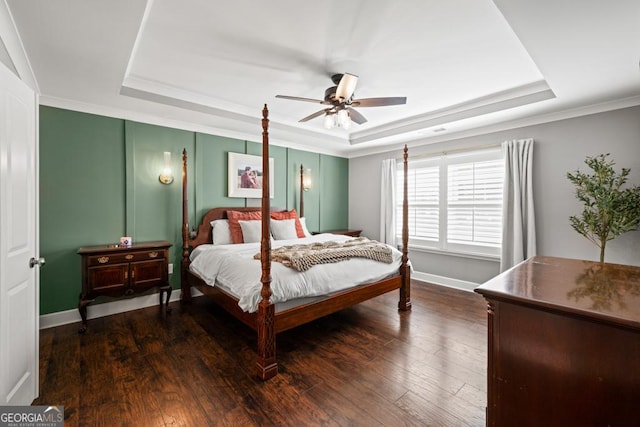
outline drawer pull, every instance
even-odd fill
[[[154,251],[155,252],[150,252],[149,255],[150,258],[156,258],[158,256],[158,252]]]
[[[109,257],[107,256],[102,256],[97,259],[98,262],[102,264],[107,263],[109,261]]]
[[[130,254],[129,254],[125,256],[125,259],[130,260],[134,258],[134,255]]]

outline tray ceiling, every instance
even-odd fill
[[[264,103],[269,104],[272,139],[281,144],[349,156],[384,149],[405,142],[433,142],[471,132],[592,111],[640,104],[639,33],[640,7],[637,1],[575,3],[569,0],[522,0],[384,1],[380,0],[305,2],[282,0],[267,2],[240,0],[223,4],[204,0],[166,1],[118,0],[106,2],[88,2],[84,0],[7,0],[40,88],[42,103],[205,131],[260,142],[259,114]],[[302,124],[298,120],[322,108],[318,105],[274,98],[276,94],[322,99],[332,74],[346,72],[359,75],[356,97],[407,96],[407,105],[358,109],[369,122],[345,129],[324,129],[321,117]]]

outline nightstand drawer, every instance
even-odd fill
[[[164,258],[164,250],[149,250],[147,251],[143,251],[123,253],[104,254],[93,256],[89,256],[87,260],[89,266],[97,266],[109,264],[125,263]]]

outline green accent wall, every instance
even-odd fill
[[[320,187],[322,190],[322,203],[319,204],[319,209],[320,229],[324,231],[339,230],[344,230],[348,228],[348,203],[344,203],[345,197],[348,199],[348,184],[349,180],[348,163],[349,159],[331,156],[323,156],[320,158],[319,173],[317,179],[320,183]]]
[[[167,240],[174,244],[169,253],[175,270],[170,279],[173,289],[180,289],[179,271],[181,251],[181,158],[183,149],[187,150],[188,162],[189,224],[196,225],[208,209],[215,206],[258,206],[260,199],[229,198],[227,188],[227,161],[229,152],[261,155],[262,145],[258,143],[49,107],[40,106],[40,252],[47,262],[40,275],[40,312],[44,314],[76,309],[81,288],[80,258],[76,252],[80,246],[116,243],[120,236],[132,236],[134,241]],[[304,194],[305,214],[309,231],[345,229],[348,222],[348,159],[270,145],[270,155],[274,160],[274,195],[270,205],[290,209],[299,207],[299,164],[311,170],[312,188]],[[162,185],[157,178],[164,167],[164,151],[171,152],[174,181],[171,185]],[[111,301],[105,297],[95,303]]]
[[[42,314],[70,309],[77,305],[81,288],[80,275],[80,257],[75,253],[80,246],[114,242],[125,233],[125,168],[124,121],[77,112],[41,107],[40,112],[39,190],[40,244],[40,254],[48,260],[40,273],[40,305]]]

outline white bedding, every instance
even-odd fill
[[[303,297],[325,295],[361,284],[377,281],[397,273],[401,263],[401,253],[392,247],[393,262],[389,264],[362,258],[355,258],[338,263],[316,265],[302,273],[272,261],[271,268],[272,281],[271,285],[272,295],[271,302],[276,303]],[[255,312],[260,301],[261,279],[261,265],[259,260],[252,259],[254,255],[260,252],[260,243],[246,243],[244,244],[216,245],[201,245],[194,249],[190,257],[191,261],[190,269],[212,287],[217,281],[238,298],[240,307],[247,312]],[[301,239],[272,241],[272,248],[286,245],[333,241],[341,242],[351,239],[351,237],[331,234],[320,234]]]

